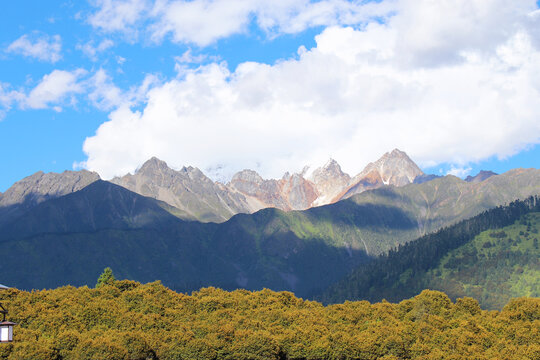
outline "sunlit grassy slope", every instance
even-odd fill
[[[426,283],[429,287],[446,291],[453,297],[467,296],[476,297],[486,308],[501,308],[510,298],[520,296],[540,297],[540,252],[539,248],[540,234],[540,213],[532,213],[524,216],[514,224],[497,230],[484,231],[469,243],[449,252],[440,262],[438,266],[426,273],[425,278]]]

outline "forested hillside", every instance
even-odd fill
[[[426,288],[443,290],[453,299],[464,296],[471,296],[479,300],[483,308],[500,309],[511,297],[522,296],[540,296],[540,252],[538,243],[540,224],[540,197],[531,197],[523,201],[516,201],[505,207],[499,207],[485,212],[477,216],[408,243],[369,263],[361,266],[350,275],[327,290],[321,298],[324,302],[337,302],[364,299],[375,301],[383,299],[398,301],[411,296]]]
[[[482,311],[474,299],[463,298],[454,303],[442,292],[424,291],[416,297],[397,304],[383,303],[352,302],[324,307],[319,302],[305,301],[288,292],[238,290],[230,292],[208,287],[189,295],[173,292],[157,282],[143,285],[129,280],[117,281],[101,277],[101,285],[97,289],[65,287],[56,289],[30,292],[11,290],[0,293],[0,299],[10,312],[9,319],[18,323],[14,332],[14,343],[0,345],[0,359],[31,359],[35,360],[66,359],[163,359],[247,359],[260,360],[283,359],[373,359],[538,359],[540,355],[540,299],[528,298],[513,299],[499,312]]]

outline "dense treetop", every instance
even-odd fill
[[[0,359],[284,359],[538,359],[540,355],[540,298],[514,298],[500,311],[482,311],[477,302],[470,298],[459,299],[454,304],[444,293],[426,290],[414,298],[395,304],[384,302],[372,304],[364,301],[325,306],[317,302],[303,300],[288,292],[238,290],[229,292],[214,288],[205,288],[190,295],[174,292],[157,282],[145,284],[124,280],[110,282],[94,289],[69,287],[29,292],[12,289],[1,293],[1,301],[10,310],[9,318],[17,323],[13,343],[0,345]]]

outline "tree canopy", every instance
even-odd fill
[[[0,359],[265,359],[483,359],[540,359],[540,298],[514,298],[500,311],[484,311],[473,298],[461,298],[454,303],[442,292],[426,290],[413,298],[394,304],[384,301],[372,304],[362,301],[325,306],[320,303],[301,299],[288,292],[238,290],[230,292],[215,288],[204,288],[189,295],[172,291],[158,282],[143,284],[127,280],[109,282],[94,289],[68,287],[29,292],[10,289],[0,294],[2,303],[10,310],[10,319],[20,324],[15,328],[13,344],[0,344]]]
[[[111,284],[116,280],[112,270],[110,267],[106,267],[103,272],[99,277],[97,281],[96,288],[101,287],[101,286]]]

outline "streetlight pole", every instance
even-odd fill
[[[13,326],[17,324],[9,321],[6,321],[6,316],[9,312],[3,307],[1,303],[0,304],[0,312],[3,316],[3,320],[0,323],[0,343],[13,341]],[[0,290],[4,290],[9,289],[9,288],[0,284]]]

